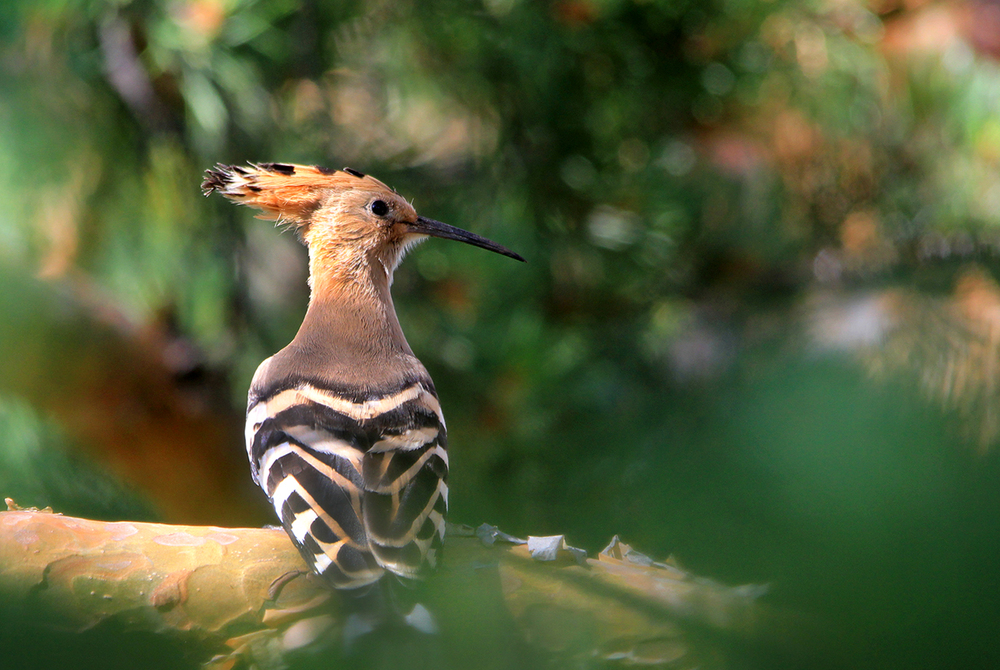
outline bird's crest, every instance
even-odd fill
[[[258,218],[282,221],[297,225],[307,225],[312,214],[332,192],[363,187],[374,190],[380,188],[394,194],[392,189],[379,180],[350,168],[335,170],[319,166],[310,166],[282,163],[251,163],[246,166],[217,164],[215,168],[207,170],[202,186],[202,193],[207,196],[216,191],[235,202],[259,209],[263,212]]]

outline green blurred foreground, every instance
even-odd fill
[[[744,667],[992,667],[1000,663],[1000,467],[996,448],[1000,433],[1000,237],[1000,13],[995,2],[841,2],[595,0],[378,3],[213,0],[161,1],[14,0],[0,9],[0,495],[88,517],[229,525],[270,523],[263,496],[252,489],[241,443],[244,394],[254,367],[293,336],[307,300],[304,252],[293,237],[197,191],[202,171],[217,162],[282,161],[354,167],[390,183],[427,215],[486,235],[530,260],[520,267],[465,247],[432,240],[415,250],[396,275],[395,300],[407,338],[434,378],[450,425],[452,520],[477,525],[485,520],[515,535],[563,534],[594,552],[615,533],[654,558],[672,554],[693,573],[730,583],[770,583],[765,602],[799,612],[842,643],[849,664],[815,649],[808,658],[753,648],[726,663]],[[204,659],[166,639],[131,641],[99,631],[76,644],[72,667],[193,667]],[[0,655],[16,652],[20,667],[62,665],[32,650],[57,638],[8,635],[0,624]],[[566,657],[530,656],[559,668]]]

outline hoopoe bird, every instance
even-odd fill
[[[445,421],[432,380],[407,343],[395,312],[390,290],[394,271],[409,248],[429,236],[461,241],[523,261],[519,255],[476,234],[418,215],[410,203],[381,181],[351,169],[336,171],[319,167],[264,162],[243,167],[220,165],[207,171],[202,187],[205,196],[217,191],[232,201],[262,210],[261,218],[276,220],[296,230],[308,248],[310,299],[304,319],[292,342],[258,366],[249,390],[245,435],[253,479],[266,493],[290,538],[313,570],[337,589],[362,589],[392,574],[404,580],[418,579],[436,566],[442,546],[448,503],[448,458]]]

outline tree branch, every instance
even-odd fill
[[[0,602],[23,604],[40,622],[66,630],[83,631],[109,622],[128,630],[149,632],[202,646],[218,667],[231,667],[237,658],[250,667],[277,667],[262,660],[276,658],[319,639],[342,640],[343,618],[338,607],[338,595],[313,576],[282,530],[93,521],[37,511],[0,512]],[[543,540],[526,544],[483,526],[478,534],[465,527],[451,529],[443,563],[430,588],[444,626],[505,608],[532,647],[566,655],[661,663],[682,658],[706,667],[724,667],[728,643],[762,645],[791,652],[808,637],[803,619],[779,612],[759,602],[757,588],[731,588],[694,577],[670,565],[651,561],[616,539],[595,559],[584,558],[556,538],[547,557]]]

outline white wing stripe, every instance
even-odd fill
[[[317,513],[311,508],[297,515],[291,525],[291,531],[294,536],[301,544],[305,539],[310,532],[311,525],[318,517]]]
[[[358,421],[368,420],[395,409],[412,400],[419,399],[420,403],[435,413],[444,424],[439,401],[418,383],[392,395],[377,399],[355,403],[313,386],[304,383],[295,388],[285,390],[258,404],[254,409],[263,405],[267,407],[265,416],[275,416],[282,411],[294,405],[307,401],[318,403]]]
[[[315,430],[306,426],[292,426],[284,429],[285,432],[314,451],[341,457],[349,461],[357,471],[361,471],[363,452],[343,440],[334,437],[328,432],[321,429]]]
[[[425,428],[411,429],[400,435],[390,436],[383,439],[375,443],[368,452],[381,453],[394,450],[399,451],[410,451],[421,447],[437,438],[440,432],[437,428],[431,427]]]
[[[272,498],[277,492],[268,491],[268,486],[270,471],[276,460],[284,456],[298,451],[295,446],[288,442],[284,442],[268,449],[262,456],[259,469],[260,480],[259,484]]]
[[[278,483],[272,495],[272,502],[280,518],[282,509],[289,496],[298,488],[297,483],[294,477],[287,477]]]
[[[447,450],[439,445],[432,451],[436,454],[442,459],[447,469],[449,466],[449,459]]]
[[[313,554],[313,562],[315,570],[320,574],[324,573],[328,567],[333,563],[332,559],[325,553]]]

